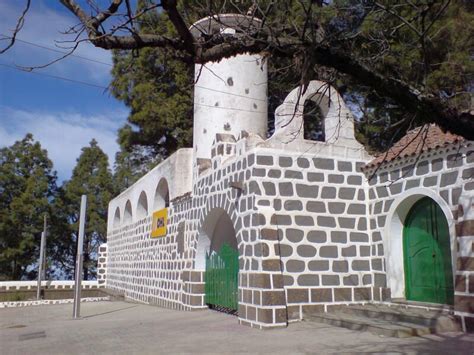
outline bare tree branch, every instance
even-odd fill
[[[5,48],[0,50],[0,54],[3,54],[13,46],[15,42],[17,34],[19,33],[23,26],[24,25],[25,17],[29,9],[31,4],[31,0],[27,0],[26,3],[25,7],[22,13],[18,19],[15,29],[14,28],[13,33],[9,38],[10,42]]]

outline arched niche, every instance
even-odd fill
[[[304,139],[304,126],[305,106],[311,106],[314,110],[318,110],[318,115],[320,115],[321,128],[324,132],[324,142],[329,143],[333,143],[341,139],[347,142],[355,141],[354,134],[354,124],[352,115],[346,106],[342,98],[335,89],[327,83],[316,81],[311,81],[305,89],[300,86],[292,90],[275,112],[275,131],[274,136],[282,137],[287,136],[289,141],[300,140]]]
[[[127,200],[124,211],[124,215],[123,220],[124,224],[128,224],[132,222],[133,218],[132,213],[132,205],[130,201],[131,200]]]
[[[236,234],[232,221],[225,210],[221,208],[215,208],[208,213],[199,231],[196,255],[195,258],[195,270],[204,271],[206,264],[206,254],[219,251],[224,244],[227,244],[236,250],[238,248]]]
[[[441,209],[447,221],[450,238],[451,256],[451,260],[456,260],[455,222],[450,208],[444,200],[437,194],[431,190],[424,188],[415,188],[402,193],[394,202],[391,207],[387,216],[387,223],[384,232],[384,250],[386,251],[387,285],[391,290],[391,297],[394,299],[405,299],[405,273],[403,243],[403,232],[407,217],[411,209],[417,202],[426,197],[431,198]],[[453,280],[455,273],[455,262],[452,263]]]
[[[145,192],[146,191],[142,191],[139,197],[137,204],[137,217],[138,219],[142,219],[146,217],[148,214],[148,203],[147,196]]]
[[[329,108],[329,101],[327,97],[318,93],[315,93],[306,99],[303,105],[303,135],[304,139],[309,140],[316,141],[325,142],[325,121]]]
[[[154,199],[154,205],[153,207],[155,211],[158,210],[169,207],[169,199],[170,201],[169,193],[169,189],[167,180],[163,177],[159,182],[156,189]]]
[[[118,206],[115,210],[113,221],[113,228],[117,228],[120,224],[120,209]]]

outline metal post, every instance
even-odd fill
[[[37,294],[37,300],[40,300],[41,296],[41,285],[42,279],[45,279],[45,269],[44,265],[46,253],[45,254],[46,240],[46,234],[47,224],[46,213],[44,216],[44,227],[43,231],[41,235],[40,250],[40,255],[38,265],[38,273]]]
[[[87,197],[86,195],[82,195],[81,200],[79,228],[77,247],[76,265],[75,280],[74,306],[73,313],[73,318],[76,319],[80,317],[80,311],[81,289],[82,276],[83,258],[83,244],[85,224]]]

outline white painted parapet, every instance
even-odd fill
[[[211,159],[211,148],[217,133],[228,133],[238,138],[242,130],[266,137],[267,127],[267,65],[260,55],[241,54],[237,56],[202,65],[195,65],[194,113],[193,147],[194,159]],[[213,17],[204,18],[193,25],[190,30],[198,41],[201,36],[208,35],[237,36],[244,31],[248,30],[249,26],[258,27],[260,20],[236,14],[226,14]]]
[[[167,203],[177,197],[184,195],[192,190],[192,150],[189,148],[179,150],[158,165],[131,186],[109,202],[108,213],[108,231],[127,225],[151,215],[153,211],[166,207]]]

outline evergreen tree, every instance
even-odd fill
[[[50,203],[57,192],[56,181],[56,173],[52,169],[53,165],[47,154],[46,150],[42,149],[40,143],[34,141],[32,134],[27,134],[23,140],[15,142],[12,146],[0,149],[0,280],[9,280],[32,279],[36,277],[37,270],[33,267],[38,259],[41,234],[43,230],[43,219],[45,214],[51,215]]]
[[[84,253],[83,265],[84,281],[96,277],[96,260],[98,248],[100,244],[106,242],[107,218],[108,204],[114,193],[114,189],[111,171],[110,172],[107,155],[100,148],[95,140],[91,140],[89,147],[84,147],[75,167],[71,179],[64,184],[63,207],[67,211],[69,223],[69,232],[76,244],[77,242],[81,196],[85,194],[87,199],[86,224],[83,249]],[[61,248],[70,250],[69,246],[65,245]]]

